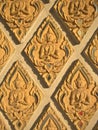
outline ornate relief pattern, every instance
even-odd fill
[[[48,85],[49,86],[50,86],[56,77],[57,73],[59,73],[62,68],[70,56],[72,52],[72,50],[69,44],[69,40],[64,36],[55,23],[51,17],[50,16],[45,19],[45,20],[37,31],[36,33],[30,42],[27,46],[25,50],[25,52],[27,55],[31,60],[34,65],[40,73]]]
[[[36,17],[37,17],[41,10],[43,5],[41,1],[39,0],[1,0],[0,3],[0,13],[3,18],[4,18],[11,29],[14,33],[15,35],[18,39],[20,41],[26,33],[32,24]]]
[[[30,78],[23,68],[20,64],[19,62],[16,62],[13,67],[8,74],[5,80],[2,84],[0,90],[0,107],[4,112],[7,116],[14,126],[16,130],[21,130],[25,127],[27,122],[30,118],[32,115],[34,111],[37,107],[41,99],[41,93],[37,88],[33,81]]]
[[[98,68],[98,31],[94,38],[91,42],[87,48],[85,52],[90,59],[92,61],[96,68]]]
[[[98,94],[98,88],[97,86],[90,75],[87,71],[79,61],[78,60],[74,67],[72,71],[71,71],[61,87],[58,91],[55,97],[57,101],[60,105],[64,111],[66,113],[77,128],[77,130],[84,130],[88,123],[91,118],[95,112],[98,108],[98,97],[97,92]]]
[[[48,107],[48,108],[38,122],[33,130],[67,130],[67,128],[65,126],[58,117],[54,111],[51,107]]]
[[[4,34],[1,30],[0,28],[0,71],[5,64],[9,57],[12,53],[13,49],[11,44],[8,40]]]
[[[97,9],[97,1],[93,0],[85,0],[87,1],[83,0],[58,0],[58,1],[55,5],[54,7],[57,12],[65,23],[67,24],[69,28],[75,35],[79,41],[81,40],[87,31],[87,30],[90,26],[94,20],[95,18],[98,14],[96,7]]]

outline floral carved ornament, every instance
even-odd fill
[[[55,9],[62,19],[68,26],[71,31],[72,31],[79,41],[81,40],[87,31],[88,29],[91,25],[98,14],[97,9],[98,4],[97,3],[95,0],[58,0],[54,7]]]
[[[37,69],[40,74],[44,79],[48,86],[50,86],[53,82],[55,79],[57,75],[60,71],[70,56],[72,52],[72,50],[69,43],[70,43],[67,37],[63,37],[65,36],[61,33],[61,31],[55,24],[52,18],[50,16],[45,19],[45,20],[42,24],[40,28],[39,28],[34,36],[30,42],[25,49],[25,52],[32,62]]]
[[[94,114],[98,109],[98,87],[90,75],[83,66],[80,62],[81,61],[77,61],[77,62],[74,67],[72,71],[71,71],[61,87],[57,92],[55,96],[55,98],[60,105],[63,110],[68,116],[72,122],[73,122],[77,129],[78,130],[84,130],[88,124],[90,119],[91,119]]]
[[[5,114],[11,122],[15,129],[18,130],[20,129],[21,130],[25,127],[28,121],[32,115],[34,111],[37,107],[41,99],[41,93],[37,88],[34,82],[32,81],[19,62],[16,62],[13,67],[10,71],[6,78],[2,84],[0,90],[0,109],[2,109],[3,110]]]
[[[36,17],[37,17],[43,6],[42,2],[39,0],[1,0],[0,3],[0,13],[3,19],[5,19],[7,23],[11,30],[12,30],[19,41],[22,39],[27,32],[28,30],[31,26]]]

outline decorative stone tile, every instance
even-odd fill
[[[33,114],[34,110],[36,109],[40,102],[41,98],[41,93],[37,88],[35,84],[30,78],[26,71],[24,69],[19,62],[16,62],[13,66],[12,68],[7,75],[0,88],[0,109],[2,109],[9,120],[12,124],[14,126],[15,130],[23,130],[23,129],[26,125],[28,121]]]
[[[63,84],[56,93],[55,98],[65,113],[66,114],[67,114],[70,119],[74,124],[76,126],[77,130],[84,130],[88,124],[90,119],[91,119],[94,114],[98,109],[98,87],[90,75],[84,67],[80,62],[81,61],[77,61],[77,62],[74,66],[72,70],[66,78]]]
[[[69,43],[70,43],[67,37],[64,36],[62,32],[57,26],[51,16],[48,16],[43,22],[40,26],[37,31],[33,37],[30,42],[25,49],[25,52],[26,54],[30,59],[34,65],[35,67],[39,72],[42,76],[49,87],[52,84],[55,79],[57,75],[61,70],[64,65],[65,64],[72,53],[72,50]]]
[[[54,111],[51,107],[48,107],[46,111],[45,109],[45,111],[42,116],[42,118],[41,116],[35,127],[33,130],[67,130],[67,128],[62,122],[59,117],[58,117]]]
[[[86,54],[92,62],[97,69],[98,69],[98,31],[97,33],[94,37],[93,39],[87,47],[85,52]]]
[[[6,63],[13,51],[14,50],[11,44],[8,40],[7,38],[1,30],[0,28],[0,71]]]
[[[95,18],[98,14],[97,9],[98,4],[97,4],[98,2],[94,0],[85,0],[87,1],[83,0],[58,0],[55,5],[54,7],[56,11],[64,22],[68,25],[69,29],[72,31],[79,41],[81,40],[87,31],[88,29],[91,25]]]
[[[0,13],[3,18],[4,19],[5,19],[8,25],[15,35],[19,41],[20,41],[27,32],[28,30],[31,26],[33,22],[36,18],[40,12],[43,6],[42,2],[40,1],[42,0],[1,0],[0,3]]]

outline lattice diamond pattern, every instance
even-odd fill
[[[0,3],[0,130],[98,130],[98,63],[98,29],[98,4],[97,0],[29,0],[1,0]]]

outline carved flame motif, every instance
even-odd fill
[[[2,84],[1,86],[0,93],[1,96],[0,101],[0,107],[8,117],[10,121],[11,121],[14,126],[16,130],[20,130],[24,128],[27,122],[30,118],[32,115],[34,111],[38,105],[41,99],[41,94],[34,83],[29,77],[27,73],[26,73],[22,67],[19,62],[16,62],[16,63],[10,71],[5,80]]]
[[[32,24],[35,19],[38,15],[41,10],[43,5],[41,1],[39,0],[1,0],[0,5],[0,13],[3,18],[4,18],[11,29],[14,33],[15,35],[18,39],[20,41],[26,33]]]
[[[93,21],[96,16],[98,15],[97,10],[97,2],[94,1],[96,0],[85,0],[87,1],[83,0],[58,0],[55,6],[54,7],[55,9],[59,14],[63,20],[69,27],[70,29],[75,35],[79,41],[81,40],[87,31],[88,27],[89,28]]]
[[[94,37],[94,38],[89,45],[86,50],[86,53],[89,57],[97,69],[98,67],[98,32]]]
[[[43,127],[43,130],[58,130],[58,129],[55,123],[52,119],[48,119],[47,123],[46,121],[46,126]]]
[[[59,73],[63,66],[66,62],[71,54],[72,50],[69,45],[69,40],[63,36],[63,35],[59,29],[55,24],[51,17],[47,17],[38,30],[30,42],[27,46],[25,50],[25,52],[27,55],[31,60],[34,65],[40,73],[45,80],[48,85],[49,86],[50,86],[56,77],[57,73]]]
[[[61,121],[57,116],[53,109],[50,107],[48,107],[48,108],[45,112],[41,118],[41,120],[40,118],[34,129],[35,130],[67,130],[67,129]]]
[[[84,130],[88,123],[91,118],[96,111],[97,111],[98,107],[98,102],[97,100],[98,96],[96,94],[98,88],[94,82],[91,76],[90,75],[79,61],[78,61],[73,69],[68,76],[64,82],[64,83],[58,91],[55,97],[57,101],[60,105],[64,111],[68,115],[71,120],[76,126],[78,130]]]
[[[5,36],[3,32],[1,30],[0,28],[0,71],[5,64],[9,57],[12,52],[13,49],[11,44]]]

